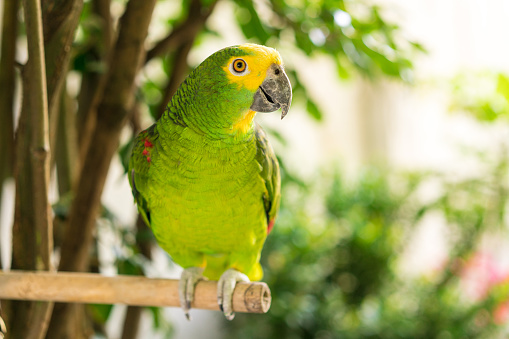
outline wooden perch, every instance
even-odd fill
[[[121,276],[107,277],[96,274],[60,272],[56,273],[23,271],[0,272],[0,299],[32,300],[76,303],[121,304],[141,306],[168,306],[179,307],[178,286],[178,280],[162,279],[155,279],[137,276]],[[271,301],[271,295],[268,286],[261,282],[239,282],[236,286],[233,296],[233,310],[237,312],[258,313],[266,313],[270,307]],[[198,309],[219,310],[217,302],[217,281],[202,281],[197,284],[192,308]]]

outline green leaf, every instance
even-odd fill
[[[283,135],[276,130],[272,128],[268,127],[264,127],[264,128],[270,136],[274,137],[277,140],[284,146],[288,145],[287,141]]]
[[[411,42],[409,42],[412,46],[412,47],[419,51],[423,53],[428,53],[427,49],[420,43],[416,42],[409,41]]]
[[[113,308],[113,305],[101,304],[90,304],[89,307],[92,317],[94,321],[100,324],[105,324],[107,321],[110,315]]]
[[[308,34],[299,31],[295,33],[295,37],[297,45],[307,56],[311,55],[316,46],[313,44],[309,38]]]
[[[133,258],[128,257],[121,260],[117,260],[116,264],[118,271],[119,274],[126,275],[132,275],[137,276],[142,274],[142,267],[140,267],[139,263]]]
[[[509,104],[509,77],[508,77],[501,73],[499,73],[497,79],[497,86],[496,91],[504,97]]]
[[[159,329],[161,325],[160,317],[161,318],[160,312],[160,308],[156,307],[148,307],[148,310],[151,312],[153,321],[153,325],[155,329]]]
[[[315,120],[320,121],[323,119],[323,116],[321,111],[315,103],[314,101],[308,98],[306,104],[306,109],[307,111]]]
[[[267,41],[271,36],[267,30],[265,25],[261,21],[255,8],[252,1],[241,0],[237,0],[236,2],[240,8],[247,10],[245,11],[239,11],[239,15],[244,14],[244,16],[237,19],[241,29],[246,38],[251,39],[255,38],[262,44],[266,44]]]
[[[338,75],[340,79],[346,80],[350,78],[350,74],[343,64],[341,60],[339,55],[335,58],[334,58],[337,70]]]

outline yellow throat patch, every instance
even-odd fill
[[[249,129],[250,128],[256,113],[256,112],[252,110],[248,110],[246,114],[245,114],[240,118],[238,122],[233,125],[233,130],[237,132],[246,133]]]

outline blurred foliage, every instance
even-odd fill
[[[481,238],[488,236],[507,236],[506,214],[509,185],[509,158],[503,157],[489,164],[477,176],[460,179],[437,173],[397,173],[374,167],[364,169],[355,178],[348,178],[338,170],[320,174],[315,180],[302,181],[283,168],[283,202],[276,226],[268,238],[262,254],[262,263],[265,273],[264,281],[270,286],[273,300],[269,313],[265,315],[237,314],[234,321],[226,322],[218,312],[218,316],[224,323],[224,338],[323,338],[501,338],[509,329],[503,326],[509,319],[505,312],[509,295],[509,276],[498,276],[476,264]],[[401,268],[415,230],[429,213],[440,213],[450,236],[449,256],[432,270],[410,275]],[[112,225],[111,230],[121,239],[115,264],[121,274],[137,274],[151,265],[138,253],[131,229]],[[154,318],[154,327],[169,338],[173,332],[171,324],[160,315]],[[484,292],[472,295],[466,286],[472,283],[470,275],[482,278],[476,289]],[[440,188],[434,197],[423,199],[421,193],[431,186]],[[93,313],[110,314],[107,307],[101,306]],[[113,214],[103,213],[104,218],[115,222]]]
[[[265,278],[272,291],[273,306],[267,315],[237,315],[235,320],[224,325],[229,338],[468,338],[494,338],[504,330],[497,315],[508,296],[508,280],[492,279],[487,283],[485,295],[470,298],[464,290],[465,272],[478,252],[481,238],[489,234],[507,234],[508,160],[505,156],[490,164],[474,178],[459,179],[437,174],[400,174],[373,168],[364,169],[357,178],[349,179],[337,170],[308,182],[293,175],[282,161],[283,203],[276,226],[268,238],[262,256]],[[272,0],[260,1],[237,0],[227,3],[234,7],[234,17],[223,19],[235,21],[247,41],[264,44],[308,57],[327,55],[335,62],[337,77],[344,80],[358,73],[371,78],[383,76],[412,82],[412,57],[425,51],[420,44],[407,39],[397,24],[387,20],[384,10],[366,0]],[[460,75],[453,83],[454,108],[470,112],[480,121],[493,121],[509,117],[509,79],[505,74]],[[443,217],[452,236],[449,245],[450,257],[435,271],[408,277],[400,267],[414,230],[429,213],[437,213]],[[106,48],[102,46],[103,28],[94,13],[92,1],[86,1],[73,47],[72,72],[82,76],[105,73],[106,64],[100,57]],[[140,253],[135,237],[153,237],[120,224],[113,214],[104,209],[97,239],[109,233],[119,240],[114,249],[115,259],[110,265],[120,274],[142,274],[151,264]],[[158,115],[165,86],[170,82],[176,66],[175,49],[154,59],[143,69],[136,95],[141,111],[155,119]],[[172,1],[172,11],[155,11],[153,26],[158,33],[149,37],[149,43],[156,45],[160,37],[170,33],[188,18],[193,0]],[[309,94],[298,65],[289,63],[287,71],[292,83],[297,104],[303,105],[312,118],[318,121],[325,119],[320,106]],[[173,328],[158,308],[149,308],[155,329],[171,338]],[[113,312],[110,305],[90,305],[89,310],[96,324],[104,326]],[[420,201],[419,191],[431,182],[438,183],[441,192],[430,201]],[[194,48],[208,38],[217,37],[219,33],[206,25],[194,40]],[[64,219],[67,215],[68,201],[63,199],[55,207],[55,213]],[[126,1],[113,1],[113,20],[117,20]],[[125,165],[132,146],[128,143],[118,150]],[[279,132],[271,130],[271,135],[285,144]],[[209,7],[214,1],[202,0],[203,7]],[[97,261],[101,260],[96,246],[95,253]]]
[[[381,8],[367,1],[331,0],[316,1],[310,0],[279,0],[261,1],[235,0],[237,21],[246,38],[259,43],[274,46],[291,44],[296,50],[310,57],[320,54],[328,55],[336,63],[336,71],[340,79],[349,78],[355,71],[372,78],[380,75],[398,78],[408,82],[412,81],[412,64],[411,59],[416,53],[425,51],[423,46],[404,37],[399,26],[387,20]],[[297,65],[288,65],[287,69],[294,88],[294,98],[304,98],[304,104],[311,117],[320,121],[323,115],[318,104],[308,94],[305,83],[301,82]]]
[[[237,315],[235,320],[224,324],[227,338],[492,338],[504,331],[494,316],[508,296],[508,282],[496,281],[487,286],[487,294],[477,298],[468,297],[464,290],[464,271],[477,252],[480,239],[489,232],[503,232],[507,195],[507,162],[505,158],[487,168],[479,177],[460,180],[437,174],[400,174],[373,168],[366,169],[356,178],[348,179],[337,170],[308,182],[293,175],[281,161],[283,184],[283,203],[276,226],[268,238],[262,256],[265,278],[272,291],[273,303],[268,315]],[[311,57],[322,54],[328,55],[334,60],[339,78],[346,79],[356,72],[370,77],[388,76],[408,81],[412,80],[412,56],[425,50],[420,44],[405,40],[398,25],[386,20],[381,9],[364,1],[325,1],[291,0],[251,1],[235,0],[235,19],[245,37],[250,41],[288,50]],[[450,256],[437,271],[408,277],[400,267],[414,230],[430,212],[442,215],[453,237],[450,243]],[[159,72],[145,71],[138,95],[143,111],[157,117],[164,86],[172,76],[175,65],[173,55],[165,55],[154,61]],[[139,274],[147,266],[140,254],[129,228],[119,236],[123,243],[115,264],[121,274]],[[324,120],[320,105],[309,96],[305,82],[301,80],[298,65],[288,64],[287,71],[293,85],[296,102],[304,106],[313,120]],[[506,79],[500,74],[495,92],[498,99],[485,101],[492,111],[477,109],[476,117],[487,120],[504,115],[500,98],[507,94]],[[180,9],[161,23],[169,31],[186,18],[188,2],[183,1]],[[441,193],[430,201],[420,201],[418,192],[429,183],[437,182]],[[158,326],[162,319],[156,309],[151,309],[154,316],[154,326],[171,336],[171,325]],[[454,93],[470,98],[463,79],[458,79]],[[196,44],[218,34],[207,27],[198,38]],[[474,105],[466,106],[469,100],[459,99],[456,106],[474,112]],[[122,160],[127,158],[130,147],[128,143],[120,152]],[[271,135],[285,144],[278,132],[270,130]]]
[[[263,44],[269,44],[278,40],[291,41],[296,47],[309,56],[319,53],[324,53],[332,57],[336,62],[338,75],[343,78],[349,76],[350,72],[354,68],[370,76],[382,74],[393,76],[405,79],[405,72],[410,71],[412,66],[410,59],[411,54],[414,50],[425,51],[420,44],[403,39],[399,26],[389,21],[382,15],[383,11],[378,7],[367,1],[346,1],[340,0],[326,1],[294,0],[290,1],[274,0],[265,2],[255,1],[237,0],[237,18],[244,35],[249,39],[255,39]]]
[[[336,172],[331,176],[322,176],[309,186],[302,186],[291,183],[284,185],[282,209],[276,226],[268,238],[262,256],[266,282],[271,288],[274,303],[266,316],[238,315],[235,320],[224,324],[229,338],[461,338],[500,338],[505,331],[496,315],[509,296],[509,276],[486,281],[485,294],[472,297],[464,290],[468,279],[465,272],[471,267],[472,258],[477,255],[480,238],[495,231],[507,235],[505,220],[508,184],[507,157],[491,170],[473,179],[464,180],[452,179],[435,173],[419,174],[397,174],[370,167],[353,180],[347,180]],[[410,277],[401,267],[413,231],[430,212],[443,214],[447,229],[452,233],[450,244],[450,257],[433,272],[423,272]],[[445,190],[430,201],[424,202],[420,197],[422,189],[437,183]],[[474,272],[474,276],[488,274],[482,270]]]
[[[265,278],[272,291],[273,305],[267,315],[238,314],[233,322],[224,323],[226,338],[458,338],[495,338],[505,332],[498,315],[509,295],[509,281],[497,279],[487,282],[485,294],[472,298],[465,290],[465,272],[478,253],[480,240],[488,234],[505,234],[508,181],[507,156],[492,163],[478,159],[486,165],[477,177],[460,179],[435,173],[403,174],[368,167],[357,178],[349,179],[338,170],[322,175],[311,182],[298,178],[281,162],[283,182],[283,202],[276,226],[268,238],[262,256]],[[370,77],[389,76],[411,82],[412,57],[414,52],[425,50],[418,44],[404,39],[398,26],[386,20],[381,9],[362,1],[252,1],[235,0],[235,19],[248,41],[284,48],[311,57],[324,53],[334,60],[339,78],[347,78],[356,72]],[[451,235],[448,258],[433,271],[409,276],[400,268],[415,228],[431,213],[439,213]],[[507,76],[496,74],[488,77],[489,86],[480,91],[475,87],[483,84],[466,76],[455,81],[453,94],[457,98],[452,108],[470,111],[481,121],[492,121],[508,116],[509,89]],[[164,55],[155,61],[158,72],[145,71],[137,96],[143,111],[157,117],[164,86],[173,75],[174,55]],[[140,274],[151,264],[139,253],[132,228],[112,226],[121,242],[114,265],[120,274]],[[296,65],[287,65],[287,71],[292,82],[297,103],[304,105],[311,117],[319,121],[324,119],[319,105],[310,97]],[[170,337],[174,330],[157,308],[151,308],[154,328]],[[169,31],[186,18],[188,2],[184,0],[180,9],[161,23]],[[80,72],[100,69],[99,65],[87,64],[86,54],[77,54],[75,69]],[[92,306],[95,321],[104,324],[112,311],[107,306]],[[428,185],[440,186],[439,193],[432,200],[422,201],[418,192]],[[93,24],[83,28],[78,43],[86,46],[93,37]],[[207,27],[197,39],[196,46],[204,39],[218,34]],[[126,144],[120,151],[121,159],[128,159],[130,145]],[[285,144],[279,132],[270,130],[271,135]],[[106,215],[106,219],[115,226],[115,217]]]
[[[509,78],[506,74],[494,72],[470,72],[457,75],[452,81],[452,97],[451,110],[467,112],[479,121],[488,122],[492,122],[500,120],[507,122],[509,119]]]
[[[412,81],[412,58],[417,54],[425,51],[424,47],[417,42],[411,41],[406,38],[398,25],[386,19],[382,9],[368,1],[345,1],[341,0],[325,1],[299,0],[285,1],[278,0],[262,1],[236,0],[231,2],[235,10],[235,20],[247,41],[263,44],[277,48],[281,46],[287,51],[312,57],[320,54],[329,56],[335,62],[337,75],[343,79],[349,78],[356,72],[372,78],[383,76],[393,77],[408,82]],[[157,111],[166,79],[171,76],[173,69],[171,56],[159,58],[161,73],[154,76],[148,76],[142,87],[143,102],[147,103],[153,117],[159,116]],[[294,97],[302,103],[312,118],[321,120],[323,116],[319,106],[307,91],[307,84],[301,80],[298,65],[287,64],[287,72],[293,85]],[[175,11],[171,17],[166,19],[164,29],[170,30],[185,18],[189,1],[182,1],[181,11]],[[198,38],[197,43],[209,37],[216,37],[220,34],[207,27]],[[201,1],[207,5],[214,1]]]

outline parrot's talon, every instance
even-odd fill
[[[199,267],[191,267],[184,270],[179,281],[179,296],[181,307],[183,310],[187,319],[190,320],[189,310],[191,309],[191,305],[194,299],[194,292],[196,284],[201,280],[207,280],[203,275],[203,268]]]
[[[232,320],[235,315],[233,311],[233,293],[237,282],[249,282],[248,277],[244,274],[234,269],[229,269],[222,274],[218,283],[218,287],[217,296],[219,307],[222,312],[227,320]]]

